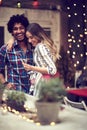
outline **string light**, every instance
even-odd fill
[[[80,27],[79,23],[77,26],[78,27]]]
[[[73,60],[75,57],[75,55],[72,55]]]
[[[71,17],[70,13],[68,16],[69,17]]]
[[[85,18],[84,20],[85,24],[87,21]]]
[[[73,52],[74,56],[76,53],[77,52]]]
[[[70,7],[67,7],[67,10],[70,10]]]
[[[75,6],[76,6],[75,2],[74,5]]]
[[[76,43],[75,39],[74,41],[73,39],[73,43]]]
[[[21,2],[19,0],[17,3],[17,8],[21,8]]]
[[[70,54],[70,51],[68,49],[67,54]]]
[[[69,28],[68,39],[69,49],[71,49],[66,52],[69,53],[74,60],[76,62],[72,62],[75,64],[73,64],[75,68],[76,67],[77,68],[80,64],[81,63],[80,60],[82,58],[84,58],[84,53],[85,49],[84,45],[86,46],[87,44],[85,36],[87,35],[87,28],[86,23],[87,25],[86,10],[86,5],[81,2],[82,3],[78,3],[77,1],[75,2],[72,3],[74,4],[68,3],[67,9],[68,13],[68,18],[70,23]],[[79,56],[76,55],[77,50],[79,54],[77,55]],[[85,52],[86,57],[87,56],[87,52]],[[81,10],[77,10],[80,8],[81,6]],[[72,50],[76,50],[76,51],[72,51]],[[81,19],[82,17],[82,21]],[[84,46],[84,50],[83,48]]]
[[[83,57],[83,54],[80,54],[81,57]]]
[[[85,14],[84,12],[83,16],[87,15]]]
[[[82,43],[85,45],[86,45],[86,42]]]
[[[77,64],[79,64],[79,61],[77,61]]]
[[[85,8],[85,5],[83,5],[83,8]]]
[[[69,30],[72,32],[73,32],[73,29]]]
[[[74,13],[75,16],[77,16],[77,13]]]

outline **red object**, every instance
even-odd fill
[[[2,0],[0,0],[0,6],[2,4]]]
[[[55,78],[59,77],[59,73],[58,72],[54,75],[47,74],[43,74],[43,78],[48,79]]]
[[[86,88],[82,88],[74,89],[67,89],[67,92],[73,94],[80,96],[87,97],[87,86]]]
[[[33,5],[32,3],[33,7],[37,8],[39,5],[39,4],[38,0],[34,0]]]

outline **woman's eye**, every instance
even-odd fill
[[[31,39],[33,39],[33,36],[28,37]]]

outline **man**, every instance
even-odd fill
[[[28,42],[27,43],[27,39],[25,35],[27,26],[29,25],[29,21],[28,20],[22,13],[22,15],[16,14],[18,15],[13,15],[10,19],[7,24],[7,26],[9,33],[11,33],[14,38],[15,41],[13,45],[11,50],[9,50],[7,49],[7,45],[3,45],[0,49],[0,79],[2,83],[6,85],[6,87],[10,89],[14,89],[25,92],[25,93],[29,93],[30,85],[29,76],[27,72],[24,68],[22,64],[22,61],[26,61],[29,64],[33,64],[33,54]],[[4,79],[6,79],[4,74],[5,68],[6,65],[7,67],[7,81]]]

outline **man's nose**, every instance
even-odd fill
[[[21,29],[19,27],[17,31],[19,34],[21,31]]]

